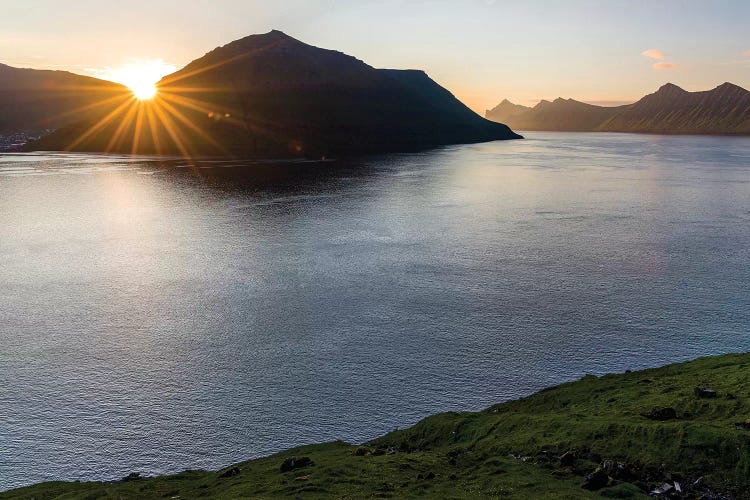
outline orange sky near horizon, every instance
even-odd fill
[[[54,0],[29,0],[4,6],[0,24],[0,62],[14,66],[66,70],[115,80],[123,68],[136,62],[171,72],[216,47],[247,35],[278,29],[307,43],[348,53],[375,67],[424,69],[431,77],[480,114],[506,98],[518,104],[535,105],[540,99],[569,98],[605,105],[631,103],[670,81],[690,91],[707,90],[727,81],[750,88],[750,42],[745,21],[750,18],[750,2],[723,0],[709,3],[692,0],[665,0],[656,4],[642,0],[572,0],[568,2],[541,0],[521,3],[499,0],[391,0],[347,2],[339,0],[285,0],[272,5],[261,0],[218,0],[186,4],[172,0],[131,0],[113,5],[91,0],[69,0],[64,5]]]

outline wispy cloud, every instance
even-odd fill
[[[649,58],[661,60],[665,59],[666,55],[662,51],[655,49],[650,49],[641,53],[641,56],[642,55]]]
[[[656,70],[670,70],[679,68],[680,66],[677,64],[665,61],[666,55],[663,51],[656,49],[650,49],[641,53],[641,55],[651,59],[659,60],[661,62],[652,63],[652,68]]]
[[[660,62],[659,63],[655,63],[652,67],[657,70],[669,70],[676,69],[680,67],[679,65],[667,62]]]

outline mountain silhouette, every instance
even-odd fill
[[[127,99],[130,93],[126,87],[106,81],[62,71],[23,69],[0,64],[0,134],[5,133],[28,131],[34,132],[56,128],[68,123],[97,116]]]
[[[506,126],[486,120],[472,111],[421,71],[376,69],[353,57],[336,51],[317,48],[299,41],[277,30],[261,35],[252,35],[215,49],[159,82],[157,99],[133,105],[144,109],[111,121],[93,133],[86,133],[97,125],[92,121],[68,126],[32,144],[28,148],[155,153],[177,153],[185,155],[319,155],[414,150],[438,145],[521,138]]]
[[[552,101],[543,100],[532,108],[515,105],[505,100],[505,106],[502,102],[499,107],[487,112],[487,118],[495,120],[501,117],[514,128],[522,130],[581,131],[591,131],[620,111],[621,107],[613,108],[597,106],[570,99],[559,98]],[[509,110],[512,114],[508,115]]]
[[[601,124],[596,130],[619,132],[641,132],[683,134],[737,134],[746,135],[750,134],[750,92],[734,84],[725,83],[711,90],[699,92],[688,92],[673,84],[666,84],[656,92],[646,96],[620,113]]]
[[[503,122],[517,130],[591,131],[679,134],[707,134],[750,135],[750,92],[734,84],[725,83],[709,91],[689,92],[669,82],[655,92],[630,105],[611,107],[596,106],[569,99],[559,98],[551,102],[544,100],[532,108],[516,105],[505,100],[492,110],[487,111],[486,118]]]
[[[531,107],[515,104],[506,99],[505,99],[494,108],[486,111],[486,118],[490,120],[502,123],[505,123],[514,117],[515,117],[523,114],[533,109]]]

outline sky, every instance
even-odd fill
[[[606,105],[632,102],[669,81],[691,91],[713,88],[726,80],[750,89],[750,0],[575,0],[543,1],[525,0],[133,0],[0,0],[0,62],[14,66],[44,69],[62,69],[89,75],[112,78],[126,65],[146,64],[163,73],[180,67],[212,49],[247,35],[278,29],[309,44],[345,52],[379,68],[420,68],[480,114],[506,98],[518,104],[533,105],[541,99],[570,98]]]

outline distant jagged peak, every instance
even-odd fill
[[[660,87],[655,94],[685,94],[689,92],[676,85],[670,82],[668,82]]]
[[[504,99],[497,105],[495,109],[506,107],[519,108],[526,108],[528,107],[522,105],[516,104],[510,101],[506,98],[507,99]]]
[[[725,94],[729,93],[741,95],[745,94],[749,94],[750,92],[744,88],[730,82],[725,82],[710,91]]]
[[[735,84],[729,82],[725,82],[710,90],[691,92],[683,89],[675,84],[669,83],[662,86],[654,93],[643,98],[649,101],[653,99],[682,99],[694,96],[714,96],[737,97],[743,97],[750,94],[747,90]]]
[[[502,120],[506,120],[510,117],[526,112],[532,109],[532,108],[526,106],[513,103],[506,98],[502,100],[499,104],[492,109],[486,110],[485,115],[489,118],[502,121]]]
[[[533,109],[539,109],[551,107],[555,107],[567,104],[575,101],[571,99],[567,99],[559,97],[551,101],[546,99],[542,99]]]

